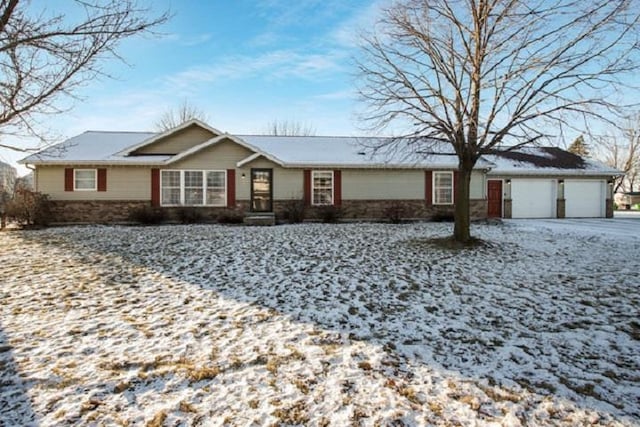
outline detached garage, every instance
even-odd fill
[[[614,177],[621,175],[619,171],[592,160],[586,159],[555,147],[533,147],[519,149],[515,151],[497,151],[483,157],[494,165],[487,173],[487,186],[486,193],[489,206],[503,206],[494,212],[502,212],[503,218],[588,218],[609,217],[613,215],[612,182]],[[496,180],[503,182],[501,195],[494,190]]]

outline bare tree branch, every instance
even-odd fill
[[[39,15],[30,2],[23,0],[4,0],[0,5],[0,136],[21,133],[39,136],[32,125],[36,117],[45,114],[56,114],[63,110],[61,101],[67,98],[73,99],[78,87],[99,76],[105,76],[102,67],[103,61],[110,56],[120,59],[116,50],[121,41],[135,35],[149,32],[169,18],[167,13],[151,17],[149,9],[139,6],[135,0],[112,0],[107,2],[96,0],[77,0],[73,2],[80,17],[76,23],[62,13],[46,16],[43,10]],[[4,144],[5,147],[21,150],[23,148]]]
[[[163,113],[159,120],[155,124],[155,128],[159,131],[166,131],[172,129],[189,120],[197,119],[203,122],[207,122],[209,120],[208,116],[204,111],[184,100],[178,107],[169,109]]]
[[[614,181],[614,192],[631,192],[640,190],[640,113],[627,118],[623,123],[621,132],[619,128],[607,135],[593,136],[598,158],[610,166],[624,172],[625,176],[617,177]]]
[[[480,156],[505,146],[518,147],[539,142],[566,128],[577,129],[580,122],[601,122],[611,125],[619,124],[619,118],[633,103],[622,105],[621,98],[633,99],[627,92],[638,89],[629,85],[640,66],[640,0],[597,0],[586,2],[578,0],[399,0],[386,9],[374,29],[364,37],[361,56],[357,59],[359,92],[366,109],[361,116],[372,132],[394,127],[399,138],[381,141],[378,148],[411,151],[415,153],[433,152],[443,139],[450,144],[458,157],[461,180],[457,190],[455,239],[469,240],[469,179],[471,171]]]
[[[312,136],[316,135],[316,131],[314,127],[308,124],[295,121],[283,120],[274,120],[267,125],[265,133],[268,135],[279,136]]]

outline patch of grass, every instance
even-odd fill
[[[221,369],[217,366],[209,367],[195,367],[193,365],[186,367],[187,372],[186,373],[187,378],[193,382],[196,382],[204,380],[212,379],[221,373]]]
[[[411,402],[415,404],[419,404],[421,405],[423,403],[418,396],[417,392],[413,387],[409,386],[405,387],[398,390],[399,394],[404,397]]]
[[[292,352],[287,356],[287,359],[291,359],[300,361],[304,361],[306,360],[306,356],[300,351],[298,349],[291,345],[286,345],[285,347]]]
[[[480,407],[480,402],[478,398],[474,396],[470,395],[462,395],[458,400],[463,403],[467,404],[473,410],[477,411]]]
[[[353,410],[353,411],[350,417],[350,421],[355,425],[359,425],[359,421],[365,418],[369,418],[370,416],[363,408],[356,406]]]
[[[305,395],[309,393],[309,384],[303,379],[299,378],[295,378],[290,382],[294,385]]]
[[[581,395],[586,396],[592,397],[600,401],[601,397],[595,390],[595,386],[593,383],[575,384],[572,383],[567,379],[563,377],[559,377],[559,382],[576,393]]]
[[[304,401],[300,400],[286,407],[278,408],[271,414],[278,419],[282,424],[293,425],[306,425],[309,421],[308,407]]]
[[[273,356],[268,359],[268,360],[265,366],[268,372],[273,373],[271,374],[276,375],[279,367],[283,362],[282,358],[281,358],[277,356]]]
[[[162,427],[165,420],[166,420],[167,416],[167,415],[166,411],[162,410],[162,411],[158,412],[151,420],[146,423],[146,427]]]
[[[410,245],[422,248],[426,247],[451,251],[458,251],[481,248],[493,248],[495,245],[481,239],[472,237],[468,242],[457,242],[451,235],[446,237],[418,239],[414,239],[407,241]]]
[[[484,392],[487,397],[491,399],[495,402],[500,402],[509,401],[515,403],[521,402],[521,397],[517,394],[505,389],[501,389],[497,387],[485,387],[478,385],[480,389]]]
[[[430,401],[426,403],[430,411],[439,417],[442,416],[444,407],[443,406],[440,402],[434,401]]]
[[[198,412],[194,405],[193,405],[188,402],[183,400],[179,404],[179,409],[181,412],[188,413],[196,413]]]
[[[633,320],[629,322],[629,327],[631,328],[627,332],[633,340],[640,340],[640,323],[634,320]]]
[[[80,412],[80,416],[84,415],[86,413],[94,410],[102,404],[102,402],[96,399],[89,399],[89,400],[85,402],[81,405]]]
[[[367,371],[371,371],[373,369],[371,363],[367,361],[362,361],[358,363],[358,367],[363,370]]]
[[[117,393],[122,393],[131,387],[131,383],[127,381],[120,381],[114,388],[114,392]]]

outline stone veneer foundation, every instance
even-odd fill
[[[347,220],[380,220],[389,219],[392,210],[397,210],[402,219],[422,219],[427,220],[440,216],[448,216],[453,215],[454,205],[440,206],[435,205],[427,206],[423,200],[343,200],[340,209],[340,218]],[[51,223],[116,223],[129,222],[130,211],[150,205],[150,201],[63,201],[51,201]],[[235,209],[211,207],[195,207],[202,215],[203,221],[214,221],[222,214],[231,214],[243,215],[249,211],[250,202],[246,200],[238,200]],[[486,219],[487,205],[486,200],[470,200],[471,219]],[[284,213],[289,206],[297,201],[274,201],[273,208],[277,218],[281,220],[285,217]],[[322,207],[305,207],[305,219],[310,220],[320,219]],[[179,208],[173,207],[161,208],[166,210],[169,219],[176,219]]]

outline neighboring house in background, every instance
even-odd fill
[[[98,222],[125,221],[133,208],[150,205],[171,211],[182,206],[194,206],[213,218],[222,211],[230,209],[244,213],[281,215],[291,201],[304,201],[308,218],[314,218],[324,206],[338,206],[346,219],[383,219],[388,208],[401,205],[405,217],[428,219],[437,214],[453,214],[458,159],[444,148],[442,153],[425,155],[422,160],[409,159],[401,154],[389,155],[367,153],[362,142],[370,139],[343,137],[231,135],[219,131],[197,120],[192,120],[163,133],[89,131],[21,160],[34,168],[34,189],[51,197],[55,222]],[[612,217],[611,181],[618,171],[556,148],[530,148],[511,153],[487,155],[478,161],[471,178],[471,212],[473,218],[500,217]]]
[[[7,206],[13,195],[17,172],[16,169],[6,163],[0,162],[0,229],[5,227]]]
[[[615,197],[615,201],[618,205],[619,209],[629,210],[636,207],[636,206],[640,205],[640,192],[632,192],[616,193]]]
[[[0,191],[3,191],[12,195],[17,175],[16,169],[10,165],[2,162],[0,162]]]

